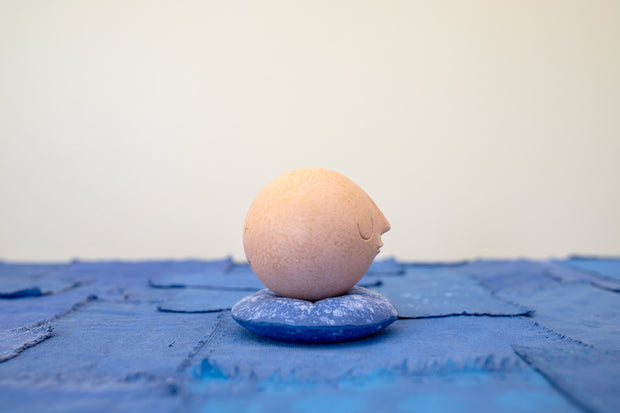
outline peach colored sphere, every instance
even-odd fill
[[[354,182],[337,172],[320,168],[304,168],[288,172],[271,181],[261,190],[252,203],[246,217],[243,236],[245,254],[253,271],[265,286],[281,296],[315,301],[320,299],[344,294],[364,276],[382,245],[381,235],[390,229],[389,223],[370,197]]]

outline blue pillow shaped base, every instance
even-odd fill
[[[385,296],[365,288],[355,286],[344,295],[324,299],[314,302],[280,296],[268,289],[264,289],[242,299],[234,305],[231,312],[234,319],[242,326],[259,335],[279,340],[310,343],[326,343],[358,339],[375,333],[387,327],[397,319],[398,315],[396,308]]]

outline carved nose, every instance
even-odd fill
[[[384,215],[377,206],[375,202],[369,197],[368,197],[374,208],[374,216],[375,228],[379,231],[380,235],[392,229],[389,223]]]
[[[384,233],[391,229],[391,227],[389,223],[381,211],[377,208],[377,227],[382,235]]]

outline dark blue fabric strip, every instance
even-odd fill
[[[409,268],[402,277],[396,277],[384,278],[381,286],[372,289],[386,296],[397,307],[400,317],[411,318],[448,316],[453,315],[480,315],[503,316],[526,315],[532,312],[531,309],[504,301],[492,295],[491,291],[481,286],[479,282],[458,268],[445,267]]]
[[[542,374],[555,386],[560,390],[563,395],[585,410],[595,412],[617,412],[620,405],[620,348],[613,351],[603,351],[592,349],[582,349],[576,348],[568,351],[564,348],[553,347],[549,348],[515,346],[515,351],[529,364]]]

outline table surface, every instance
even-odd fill
[[[233,303],[263,287],[246,264],[222,260],[73,262],[62,264],[19,264],[0,261],[0,411],[178,411],[321,412],[325,411],[354,412],[401,411],[408,412],[539,412],[620,412],[620,258],[573,257],[560,260],[481,260],[446,263],[412,263],[389,259],[375,262],[360,284],[386,295],[399,310],[399,319],[386,329],[370,337],[354,341],[324,345],[282,342],[259,337],[236,324],[229,313]]]

